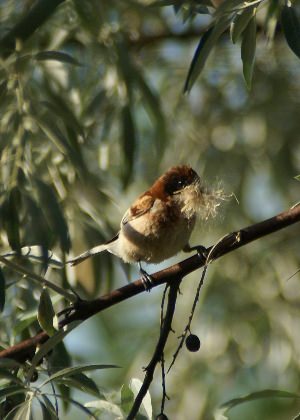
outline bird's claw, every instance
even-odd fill
[[[208,250],[205,246],[199,245],[197,245],[190,248],[189,251],[196,251],[198,256],[204,264],[207,262],[207,258],[209,254]]]
[[[153,283],[152,278],[145,270],[141,269],[140,270],[141,276],[141,280],[146,291],[149,292],[150,292],[153,286]]]

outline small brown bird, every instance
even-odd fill
[[[208,192],[204,189],[197,173],[190,166],[182,165],[171,168],[155,181],[149,190],[140,195],[126,212],[121,221],[119,233],[112,239],[106,243],[97,246],[68,261],[71,265],[77,265],[86,259],[102,252],[107,251],[119,257],[126,263],[138,263],[146,284],[149,288],[150,276],[141,268],[141,262],[158,263],[173,256],[182,250],[187,251],[194,249],[189,246],[189,239],[195,225],[197,213],[208,214]]]

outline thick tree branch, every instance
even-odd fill
[[[227,235],[213,247],[209,248],[208,251],[212,251],[209,257],[210,261],[218,258],[253,241],[300,221],[300,205],[295,207],[259,223],[251,225]],[[84,320],[105,309],[145,291],[142,280],[139,279],[131,283],[110,293],[91,301],[83,301],[73,307],[70,315],[63,319],[60,323],[60,328],[75,320]],[[153,287],[182,278],[204,265],[203,258],[195,255],[174,265],[151,275],[153,283]],[[42,332],[35,336],[0,352],[0,358],[7,357],[22,361],[27,357],[30,357],[34,352],[37,345],[47,340],[47,334]]]

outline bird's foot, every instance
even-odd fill
[[[73,312],[81,307],[85,301],[86,300],[82,299],[80,295],[75,291],[73,287],[69,285],[69,287],[74,295],[76,299],[70,304],[70,306],[64,309],[57,314],[59,316],[64,315],[67,319],[72,313]]]
[[[189,252],[193,251],[197,251],[198,256],[204,264],[207,262],[207,258],[209,254],[208,249],[205,247],[201,245],[195,245],[197,246],[189,247],[187,248],[189,249],[185,249]]]
[[[150,292],[153,286],[153,281],[151,275],[149,275],[141,266],[140,269],[141,279],[144,287],[147,292]]]

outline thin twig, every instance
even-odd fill
[[[126,420],[131,420],[135,419],[144,398],[151,384],[156,366],[161,360],[165,345],[167,341],[168,336],[171,330],[171,327],[174,314],[178,290],[182,278],[178,277],[177,279],[172,282],[169,286],[169,290],[167,307],[166,312],[160,334],[160,336],[153,355],[151,361],[145,369],[145,377],[142,385],[135,399],[134,403],[128,416]]]
[[[165,403],[166,399],[169,399],[166,389],[166,376],[165,367],[164,350],[161,357],[161,366],[162,384],[162,395],[161,406],[161,410],[160,414],[163,414],[164,412]]]
[[[179,338],[180,338],[180,341],[176,350],[174,354],[170,365],[167,371],[168,374],[170,370],[174,364],[181,349],[185,340],[187,334],[190,330],[191,323],[193,318],[197,303],[198,302],[201,288],[203,285],[207,269],[207,262],[202,272],[202,274],[197,289],[190,315],[188,321],[188,322],[182,334]]]
[[[70,293],[64,289],[51,282],[47,280],[43,277],[27,269],[20,265],[8,260],[4,257],[0,255],[0,262],[1,262],[8,267],[12,269],[12,270],[24,275],[29,280],[31,280],[38,284],[42,286],[46,286],[59,294],[63,296],[69,301],[73,303],[77,302],[77,298],[74,294]]]
[[[167,397],[168,398],[166,390],[166,384],[165,363],[164,352],[163,350],[161,357],[161,362],[160,360],[161,365],[161,369],[162,389],[161,414],[163,414],[165,405],[165,401]],[[167,284],[164,290],[162,298],[161,309],[161,314],[160,319],[161,317],[160,330],[160,335],[162,330],[164,317],[164,308],[166,293],[169,286],[168,284]],[[172,330],[172,325],[171,327],[171,332]],[[179,289],[178,287],[178,291],[179,293]]]

